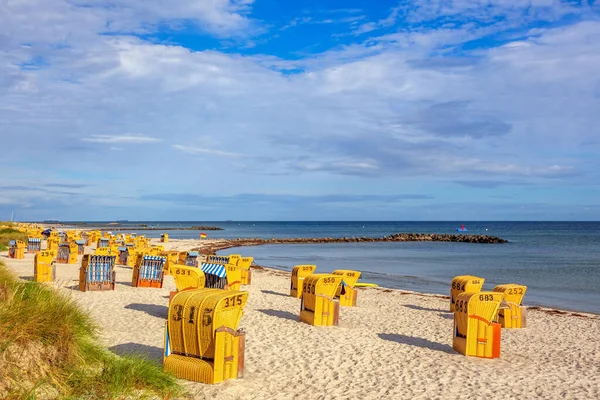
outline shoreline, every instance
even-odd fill
[[[259,246],[271,244],[311,244],[334,243],[348,243],[344,241],[328,241],[320,242],[315,240],[319,238],[306,239],[298,238],[292,242],[284,241],[279,241],[279,239],[210,239],[212,242],[200,247],[195,247],[192,249],[204,255],[214,254],[218,251],[221,251],[236,247],[242,247]],[[559,315],[571,315],[577,317],[589,318],[592,316],[600,318],[600,312],[584,311],[576,309],[571,309],[545,305],[542,303],[534,302],[530,305],[524,304],[528,309]],[[362,289],[382,289],[396,291],[407,294],[412,294],[433,297],[450,299],[450,296],[438,293],[421,292],[383,286],[379,286],[375,288],[359,288]],[[290,273],[292,271],[284,269],[266,265],[253,264],[252,269],[257,267],[269,270]],[[184,239],[172,239],[175,240],[186,240]]]
[[[596,313],[587,311],[581,311],[573,309],[559,308],[536,303],[531,303],[531,305],[527,304],[522,304],[529,310],[534,310],[550,314],[570,316],[583,318],[600,319],[600,313]],[[358,290],[378,290],[387,293],[397,292],[403,295],[411,295],[449,300],[451,296],[437,293],[414,291],[396,288],[392,288],[384,286],[378,286],[376,287],[357,287]],[[284,274],[288,277],[291,273],[291,270],[288,270],[271,266],[253,264],[250,269],[261,270],[265,270]]]

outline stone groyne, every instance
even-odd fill
[[[273,238],[269,239],[251,238],[245,238],[229,239],[206,245],[199,249],[200,253],[205,254],[213,254],[217,251],[233,247],[246,246],[252,246],[270,244],[320,244],[325,243],[392,242],[427,241],[491,244],[507,243],[507,240],[497,237],[485,235],[464,235],[442,234],[404,233],[398,233],[387,236],[379,237],[353,237],[333,238],[329,237],[317,238]]]
[[[203,226],[181,227],[149,227],[142,225],[138,226],[126,226],[128,227],[114,226],[102,227],[98,230],[105,231],[170,231],[177,230],[188,231],[192,230],[205,231],[213,231],[224,230],[224,228],[217,227],[211,226]]]

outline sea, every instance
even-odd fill
[[[508,240],[505,244],[490,244],[435,242],[330,243],[326,244],[279,244],[225,249],[218,254],[240,253],[245,256],[253,256],[256,264],[289,271],[297,264],[316,264],[318,272],[330,272],[336,269],[348,269],[362,271],[362,282],[375,283],[382,287],[449,295],[452,278],[458,275],[475,275],[485,279],[483,290],[492,290],[497,284],[516,283],[528,286],[523,304],[535,305],[600,314],[600,222],[468,222],[464,221],[448,222],[373,222],[367,221],[335,222],[185,221],[134,221],[121,223],[120,228],[131,226],[132,232],[158,238],[163,231],[135,230],[141,224],[156,228],[183,228],[202,225],[224,228],[219,231],[203,231],[210,238],[286,238],[331,237],[380,237],[397,233],[434,233],[492,235]],[[164,230],[173,239],[199,238],[199,230]],[[468,232],[456,232],[462,224]]]

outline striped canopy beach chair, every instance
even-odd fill
[[[227,275],[226,268],[224,264],[211,263],[205,262],[200,265],[200,268],[204,273],[206,277],[206,281],[205,288],[216,288],[223,289],[227,283]]]

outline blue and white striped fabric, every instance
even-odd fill
[[[85,245],[86,243],[86,241],[84,240],[77,240],[74,242],[78,245]]]
[[[40,243],[41,241],[41,239],[39,238],[28,238],[28,242],[33,243]]]
[[[222,278],[226,276],[226,272],[225,265],[221,264],[206,263],[202,263],[200,268],[204,273],[209,274],[216,275]]]
[[[161,256],[145,255],[143,257],[144,261],[145,260],[162,261],[163,263],[166,262],[166,257]]]

